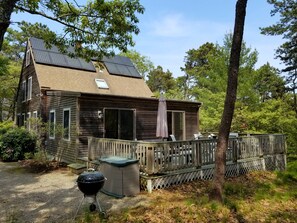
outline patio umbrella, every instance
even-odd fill
[[[168,136],[168,132],[167,115],[167,107],[165,98],[164,98],[162,94],[159,99],[158,109],[157,120],[156,137],[167,138]]]

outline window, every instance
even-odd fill
[[[27,87],[27,100],[31,100],[32,94],[32,77],[30,77],[28,78]]]
[[[31,127],[31,112],[28,112],[26,118],[26,126],[29,131]]]
[[[130,140],[134,140],[136,135],[135,118],[135,110],[123,109],[105,109],[104,119],[105,127],[105,137],[108,138],[123,139]]]
[[[22,117],[20,113],[18,113],[17,116],[17,125],[18,127],[22,126]]]
[[[25,63],[26,67],[30,65],[30,50],[27,50],[26,53],[26,59]]]
[[[25,113],[22,113],[21,122],[21,126],[24,126],[25,125],[26,117]]]
[[[25,102],[26,100],[26,81],[24,81],[23,80],[22,85],[21,89],[23,90],[21,90],[22,94],[22,102]]]
[[[54,139],[55,137],[55,127],[56,123],[55,110],[50,110],[49,117],[49,137],[50,139]]]
[[[32,115],[32,122],[33,120],[32,128],[36,131],[37,130],[38,122],[37,111],[34,111]]]
[[[70,113],[70,108],[66,108],[68,109],[63,109],[63,138],[66,140],[70,140],[70,118],[71,120]]]
[[[109,89],[109,87],[105,80],[103,79],[95,79],[95,81],[97,85],[98,88],[105,89]]]
[[[34,111],[33,114],[32,118],[38,119],[37,118],[37,111]]]

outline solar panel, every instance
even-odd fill
[[[50,47],[52,48],[47,49],[43,40],[32,37],[30,40],[35,60],[36,63],[40,63],[50,65],[62,67],[72,68],[82,70],[93,71],[95,72],[96,70],[92,62],[88,62],[80,58],[72,58],[59,52],[58,48],[55,46]],[[73,49],[69,49],[69,52],[73,52]]]
[[[104,57],[102,60],[104,63],[109,73],[115,75],[125,76],[137,78],[142,78],[129,58],[117,55],[111,58]]]
[[[81,58],[72,58],[59,52],[59,49],[55,46],[50,47],[52,48],[47,49],[43,40],[32,37],[30,40],[34,56],[36,63],[48,64],[49,65],[64,67],[77,69],[91,71],[96,71],[96,70],[92,62],[87,62]],[[110,74],[131,77],[138,78],[142,78],[135,67],[131,61],[128,57],[120,56],[117,55],[111,58],[105,57],[101,60],[105,65],[107,69]],[[69,48],[68,51],[70,52],[74,52],[74,48]]]

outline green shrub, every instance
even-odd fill
[[[14,125],[15,124],[11,121],[6,121],[4,122],[0,122],[0,137],[7,132],[7,131],[12,129]]]
[[[36,142],[36,136],[31,133],[25,129],[23,128],[11,128],[0,137],[0,158],[4,161],[16,161],[24,159],[26,153],[33,153],[35,152]]]

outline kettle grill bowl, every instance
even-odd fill
[[[80,191],[86,195],[94,195],[98,193],[99,191],[104,185],[106,179],[103,175],[103,174],[97,171],[93,171],[91,172],[85,172],[80,175],[77,180],[77,184]]]

